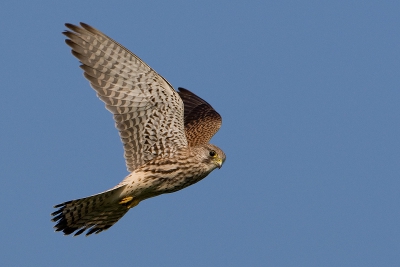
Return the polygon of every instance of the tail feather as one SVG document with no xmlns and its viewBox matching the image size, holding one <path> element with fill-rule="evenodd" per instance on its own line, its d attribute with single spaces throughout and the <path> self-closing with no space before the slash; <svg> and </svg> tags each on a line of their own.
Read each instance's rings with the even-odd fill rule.
<svg viewBox="0 0 400 267">
<path fill-rule="evenodd" d="M 93 233 L 97 234 L 109 228 L 125 215 L 125 214 L 129 209 L 124 205 L 120 205 L 118 201 L 120 194 L 125 186 L 121 186 L 99 194 L 84 198 L 65 202 L 53 207 L 59 209 L 50 215 L 53 216 L 52 221 L 57 223 L 54 227 L 56 231 L 62 231 L 66 236 L 76 231 L 75 236 L 82 234 L 83 232 L 87 230 L 86 236 L 87 236 Z"/>
</svg>

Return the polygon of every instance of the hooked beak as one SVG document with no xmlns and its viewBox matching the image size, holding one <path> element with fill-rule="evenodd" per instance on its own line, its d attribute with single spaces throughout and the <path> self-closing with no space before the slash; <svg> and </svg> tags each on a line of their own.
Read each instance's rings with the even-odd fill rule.
<svg viewBox="0 0 400 267">
<path fill-rule="evenodd" d="M 222 159 L 218 157 L 215 161 L 216 164 L 219 169 L 221 168 L 223 163 Z"/>
</svg>

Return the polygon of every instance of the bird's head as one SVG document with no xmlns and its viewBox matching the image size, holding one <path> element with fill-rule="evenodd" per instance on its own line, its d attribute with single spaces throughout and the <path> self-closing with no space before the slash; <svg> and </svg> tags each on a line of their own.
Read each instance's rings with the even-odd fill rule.
<svg viewBox="0 0 400 267">
<path fill-rule="evenodd" d="M 215 167 L 213 169 L 217 167 L 217 168 L 221 168 L 226 158 L 225 153 L 219 148 L 214 145 L 208 144 L 204 147 L 205 149 L 203 155 L 203 159 L 205 163 L 215 165 Z"/>
</svg>

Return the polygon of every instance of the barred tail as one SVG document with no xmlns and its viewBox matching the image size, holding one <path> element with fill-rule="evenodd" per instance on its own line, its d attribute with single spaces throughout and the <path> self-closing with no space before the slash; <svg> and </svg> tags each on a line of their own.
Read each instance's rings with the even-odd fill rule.
<svg viewBox="0 0 400 267">
<path fill-rule="evenodd" d="M 99 194 L 84 198 L 65 202 L 53 207 L 59 209 L 50 215 L 53 216 L 52 221 L 57 223 L 54 227 L 56 231 L 62 231 L 66 236 L 76 231 L 75 236 L 82 234 L 86 229 L 87 231 L 86 236 L 91 235 L 93 233 L 97 234 L 109 228 L 125 215 L 125 213 L 130 209 L 123 205 L 118 204 L 118 200 L 121 193 L 125 186 L 121 186 L 104 192 Z"/>
</svg>

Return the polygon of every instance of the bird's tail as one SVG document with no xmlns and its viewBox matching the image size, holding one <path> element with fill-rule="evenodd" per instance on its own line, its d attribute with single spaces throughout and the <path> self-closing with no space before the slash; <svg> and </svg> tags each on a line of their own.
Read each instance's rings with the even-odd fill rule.
<svg viewBox="0 0 400 267">
<path fill-rule="evenodd" d="M 54 227 L 56 231 L 62 231 L 66 236 L 76 231 L 75 236 L 80 234 L 87 230 L 86 236 L 87 236 L 93 233 L 98 233 L 109 228 L 125 215 L 125 214 L 130 208 L 125 205 L 121 205 L 118 200 L 125 186 L 123 185 L 89 197 L 65 202 L 53 207 L 59 209 L 50 215 L 53 216 L 52 221 L 57 223 Z"/>
</svg>

